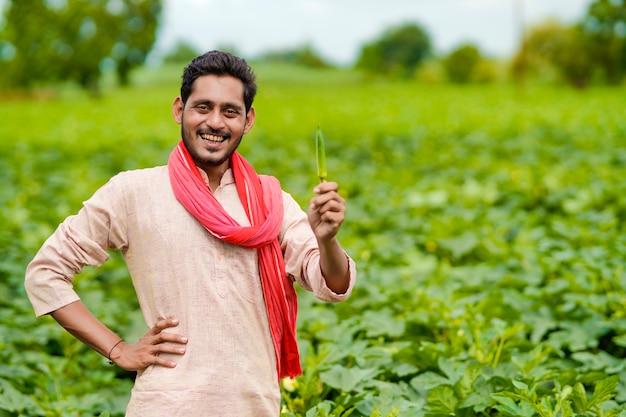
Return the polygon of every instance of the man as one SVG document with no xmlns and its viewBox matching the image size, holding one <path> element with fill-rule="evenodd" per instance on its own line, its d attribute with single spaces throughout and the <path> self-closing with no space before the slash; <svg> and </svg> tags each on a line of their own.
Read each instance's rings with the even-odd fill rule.
<svg viewBox="0 0 626 417">
<path fill-rule="evenodd" d="M 345 214 L 345 202 L 337 192 L 337 183 L 323 182 L 314 188 L 315 193 L 305 214 L 273 177 L 259 176 L 236 150 L 243 137 L 254 126 L 255 110 L 252 104 L 256 91 L 255 76 L 245 60 L 214 50 L 194 59 L 184 70 L 180 96 L 173 101 L 173 118 L 181 126 L 182 140 L 171 153 L 167 166 L 119 173 L 95 193 L 75 216 L 68 217 L 45 243 L 27 268 L 25 286 L 37 316 L 51 314 L 67 331 L 123 369 L 138 371 L 126 416 L 279 416 L 279 378 L 301 374 L 295 335 L 297 302 L 293 281 L 324 301 L 335 302 L 348 298 L 356 277 L 356 267 L 335 238 Z M 108 259 L 107 249 L 120 250 L 124 256 L 149 330 L 138 342 L 125 341 L 94 317 L 72 289 L 73 277 L 86 265 L 100 265 Z"/>
</svg>

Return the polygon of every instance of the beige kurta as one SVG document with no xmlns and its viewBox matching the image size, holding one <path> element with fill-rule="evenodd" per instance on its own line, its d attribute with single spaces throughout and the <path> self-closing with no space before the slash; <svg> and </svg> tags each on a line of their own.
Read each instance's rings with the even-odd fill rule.
<svg viewBox="0 0 626 417">
<path fill-rule="evenodd" d="M 108 260 L 108 248 L 122 250 L 147 326 L 152 327 L 159 317 L 176 317 L 181 321 L 179 326 L 168 330 L 188 336 L 187 352 L 184 356 L 170 355 L 179 364 L 174 369 L 152 366 L 138 373 L 126 416 L 234 416 L 279 416 L 280 397 L 275 357 L 261 285 L 256 250 L 225 243 L 211 236 L 195 218 L 176 200 L 171 187 L 166 166 L 119 173 L 89 199 L 78 214 L 67 218 L 45 243 L 27 268 L 25 285 L 36 314 L 44 315 L 79 299 L 72 287 L 73 278 L 86 265 L 99 265 Z M 322 300 L 332 302 L 344 300 L 351 292 L 356 275 L 354 262 L 350 260 L 351 287 L 346 294 L 336 295 L 325 284 L 319 266 L 319 251 L 305 214 L 289 194 L 283 193 L 285 214 L 279 238 L 284 255 L 287 273 L 301 286 Z M 223 177 L 215 196 L 229 214 L 242 225 L 250 226 L 238 196 L 230 169 Z"/>
</svg>

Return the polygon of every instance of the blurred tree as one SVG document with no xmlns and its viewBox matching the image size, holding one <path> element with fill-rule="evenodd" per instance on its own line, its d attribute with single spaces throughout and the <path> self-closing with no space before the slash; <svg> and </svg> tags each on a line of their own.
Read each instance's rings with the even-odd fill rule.
<svg viewBox="0 0 626 417">
<path fill-rule="evenodd" d="M 121 84 L 127 84 L 129 72 L 134 66 L 142 65 L 156 38 L 156 30 L 161 9 L 161 0 L 9 0 L 4 18 L 5 24 L 0 35 L 4 42 L 3 47 L 12 49 L 12 56 L 5 60 L 5 68 L 0 75 L 1 83 L 6 87 L 30 87 L 40 82 L 72 80 L 93 92 L 97 91 L 102 66 L 108 63 L 115 67 Z"/>
<path fill-rule="evenodd" d="M 576 25 L 567 28 L 562 39 L 560 41 L 559 47 L 553 50 L 551 58 L 561 74 L 570 84 L 578 88 L 584 88 L 591 82 L 594 71 L 594 67 L 598 64 L 594 62 L 592 49 L 587 36 L 583 32 L 580 25 Z"/>
<path fill-rule="evenodd" d="M 450 53 L 443 61 L 444 67 L 449 80 L 454 83 L 467 83 L 471 81 L 475 70 L 482 59 L 479 49 L 475 46 L 471 44 L 466 44 L 460 46 Z"/>
<path fill-rule="evenodd" d="M 200 54 L 197 49 L 193 45 L 186 41 L 182 40 L 178 40 L 174 47 L 170 51 L 164 58 L 164 62 L 169 63 L 187 63 L 189 62 Z"/>
<path fill-rule="evenodd" d="M 583 29 L 590 39 L 594 62 L 601 68 L 605 80 L 610 84 L 617 84 L 621 82 L 626 71 L 626 0 L 597 0 L 591 5 L 583 22 Z"/>
<path fill-rule="evenodd" d="M 425 59 L 416 70 L 414 74 L 414 79 L 420 82 L 430 84 L 439 84 L 447 82 L 447 77 L 441 60 L 434 57 L 430 57 Z"/>
<path fill-rule="evenodd" d="M 547 20 L 530 28 L 526 34 L 520 49 L 513 60 L 512 69 L 514 75 L 522 72 L 532 77 L 552 81 L 557 77 L 579 88 L 583 88 L 590 82 L 593 72 L 593 61 L 588 40 L 582 31 L 580 26 L 566 26 L 554 20 Z"/>
<path fill-rule="evenodd" d="M 483 58 L 479 61 L 474 69 L 472 76 L 472 81 L 478 83 L 489 83 L 497 81 L 499 77 L 499 73 L 498 62 L 493 60 L 488 60 Z"/>
<path fill-rule="evenodd" d="M 295 49 L 283 51 L 271 52 L 265 54 L 260 58 L 263 60 L 278 62 L 292 63 L 298 65 L 314 68 L 328 68 L 332 66 L 324 60 L 313 48 L 311 45 L 305 45 Z"/>
<path fill-rule="evenodd" d="M 383 33 L 380 39 L 366 45 L 362 48 L 360 56 L 355 67 L 371 73 L 398 76 L 405 78 L 413 76 L 417 67 L 431 53 L 431 46 L 430 39 L 425 30 L 416 24 L 407 24 L 392 28 Z"/>
<path fill-rule="evenodd" d="M 111 55 L 116 64 L 119 80 L 122 85 L 129 85 L 129 70 L 143 64 L 155 41 L 159 18 L 162 8 L 161 0 L 108 0 L 105 8 L 113 19 L 111 29 L 117 30 L 113 33 L 115 41 Z M 106 21 L 107 15 L 102 14 Z"/>
<path fill-rule="evenodd" d="M 101 4 L 97 1 L 73 0 L 67 0 L 64 6 L 53 9 L 52 14 L 52 20 L 48 25 L 57 35 L 53 42 L 56 48 L 48 50 L 43 50 L 39 52 L 48 59 L 56 61 L 58 67 L 56 77 L 60 80 L 72 80 L 77 82 L 84 88 L 95 94 L 98 92 L 98 81 L 100 77 L 100 62 L 111 53 L 115 40 L 113 36 L 106 33 L 115 30 L 114 17 L 105 13 Z M 23 51 L 28 45 L 19 45 L 18 52 Z"/>
<path fill-rule="evenodd" d="M 309 45 L 308 45 L 296 51 L 294 59 L 295 63 L 305 66 L 315 68 L 327 68 L 331 66 Z"/>
<path fill-rule="evenodd" d="M 28 87 L 36 81 L 47 81 L 56 79 L 59 72 L 58 61 L 49 58 L 53 55 L 45 51 L 55 51 L 57 56 L 68 52 L 59 41 L 58 27 L 48 24 L 54 17 L 54 12 L 43 1 L 35 0 L 12 1 L 5 10 L 4 19 L 5 23 L 0 34 L 3 44 L 3 51 L 12 51 L 3 60 L 0 82 L 3 87 Z"/>
</svg>

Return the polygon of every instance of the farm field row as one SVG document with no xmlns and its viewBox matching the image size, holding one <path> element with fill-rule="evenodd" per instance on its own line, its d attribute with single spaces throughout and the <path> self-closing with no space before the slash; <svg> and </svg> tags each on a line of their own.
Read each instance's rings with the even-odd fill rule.
<svg viewBox="0 0 626 417">
<path fill-rule="evenodd" d="M 572 90 L 558 87 L 465 86 L 409 84 L 364 80 L 348 72 L 309 72 L 260 67 L 256 125 L 239 149 L 259 172 L 275 175 L 304 207 L 316 182 L 314 130 L 319 123 L 325 133 L 329 179 L 338 181 L 348 205 L 347 219 L 339 240 L 358 263 L 359 279 L 352 297 L 342 304 L 322 304 L 301 290 L 298 334 L 305 370 L 301 378 L 283 383 L 283 416 L 535 416 L 626 416 L 626 236 L 626 95 L 623 89 Z M 0 302 L 0 416 L 122 416 L 134 375 L 105 365 L 105 360 L 61 330 L 51 318 L 35 319 L 23 288 L 24 267 L 56 226 L 117 171 L 165 164 L 180 132 L 171 117 L 171 102 L 177 94 L 179 74 L 149 73 L 132 89 L 109 89 L 97 100 L 70 90 L 53 99 L 0 101 Z M 116 253 L 102 268 L 88 268 L 76 279 L 75 288 L 103 321 L 130 341 L 145 331 L 122 258 Z"/>
</svg>

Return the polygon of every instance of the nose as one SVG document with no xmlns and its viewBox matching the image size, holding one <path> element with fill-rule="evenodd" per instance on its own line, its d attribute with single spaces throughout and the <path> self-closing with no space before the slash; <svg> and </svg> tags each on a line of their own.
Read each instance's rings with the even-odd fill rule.
<svg viewBox="0 0 626 417">
<path fill-rule="evenodd" d="M 218 109 L 214 109 L 208 113 L 204 123 L 210 128 L 216 130 L 220 130 L 225 126 L 224 117 Z"/>
</svg>

